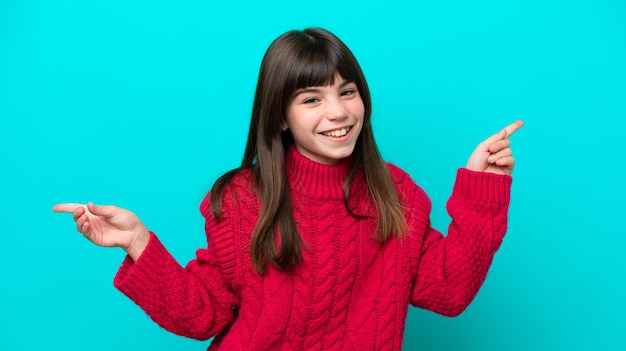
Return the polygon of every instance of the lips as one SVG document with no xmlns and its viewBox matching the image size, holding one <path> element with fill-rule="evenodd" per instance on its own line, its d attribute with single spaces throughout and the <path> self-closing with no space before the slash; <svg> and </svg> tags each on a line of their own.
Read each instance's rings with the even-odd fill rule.
<svg viewBox="0 0 626 351">
<path fill-rule="evenodd" d="M 352 126 L 346 126 L 348 127 L 343 127 L 341 128 L 323 132 L 319 134 L 321 134 L 328 137 L 334 137 L 338 138 L 344 136 L 351 130 Z"/>
</svg>

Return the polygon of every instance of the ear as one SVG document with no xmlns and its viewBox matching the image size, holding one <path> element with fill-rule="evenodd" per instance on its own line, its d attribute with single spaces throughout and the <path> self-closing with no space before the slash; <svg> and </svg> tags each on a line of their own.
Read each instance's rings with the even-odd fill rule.
<svg viewBox="0 0 626 351">
<path fill-rule="evenodd" d="M 282 118 L 281 125 L 281 131 L 283 132 L 287 130 L 288 129 L 288 125 L 286 121 L 283 119 Z"/>
</svg>

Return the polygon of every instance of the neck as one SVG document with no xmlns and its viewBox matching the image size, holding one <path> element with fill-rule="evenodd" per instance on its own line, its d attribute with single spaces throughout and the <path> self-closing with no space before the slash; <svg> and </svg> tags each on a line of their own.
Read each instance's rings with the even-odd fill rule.
<svg viewBox="0 0 626 351">
<path fill-rule="evenodd" d="M 343 189 L 350 170 L 350 158 L 345 158 L 332 165 L 322 164 L 311 160 L 298 152 L 296 148 L 292 146 L 288 151 L 286 166 L 289 183 L 291 188 L 294 193 L 303 195 L 308 198 L 326 200 L 343 200 Z"/>
</svg>

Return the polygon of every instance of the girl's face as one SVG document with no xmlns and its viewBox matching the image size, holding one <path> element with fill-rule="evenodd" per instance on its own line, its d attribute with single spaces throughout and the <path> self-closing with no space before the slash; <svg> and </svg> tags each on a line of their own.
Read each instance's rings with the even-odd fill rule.
<svg viewBox="0 0 626 351">
<path fill-rule="evenodd" d="M 336 76 L 333 85 L 310 87 L 297 90 L 287 109 L 286 119 L 283 123 L 283 130 L 289 129 L 293 136 L 297 150 L 303 155 L 316 162 L 326 164 L 334 164 L 339 160 L 351 155 L 353 151 L 362 127 L 364 116 L 364 105 L 355 83 L 344 80 L 341 76 Z"/>
</svg>

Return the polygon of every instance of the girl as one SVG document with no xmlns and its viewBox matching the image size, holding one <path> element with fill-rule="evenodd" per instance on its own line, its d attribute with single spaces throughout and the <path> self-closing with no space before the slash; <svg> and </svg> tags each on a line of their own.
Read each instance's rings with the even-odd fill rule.
<svg viewBox="0 0 626 351">
<path fill-rule="evenodd" d="M 430 203 L 425 193 L 400 169 L 381 160 L 370 125 L 371 103 L 367 82 L 353 54 L 336 36 L 320 28 L 286 32 L 272 43 L 263 58 L 254 101 L 249 133 L 242 165 L 220 177 L 199 207 L 206 220 L 207 248 L 197 250 L 197 257 L 182 268 L 148 229 L 132 212 L 112 206 L 58 204 L 53 211 L 72 213 L 78 230 L 96 245 L 122 247 L 128 254 L 114 280 L 114 285 L 136 303 L 163 328 L 180 335 L 204 340 L 215 336 L 208 350 L 401 350 L 408 304 L 449 316 L 459 315 L 477 294 L 505 232 L 513 163 L 508 137 L 523 124 L 517 121 L 479 144 L 465 167 L 458 170 L 456 182 L 447 207 L 452 220 L 446 237 L 429 225 Z"/>
</svg>

